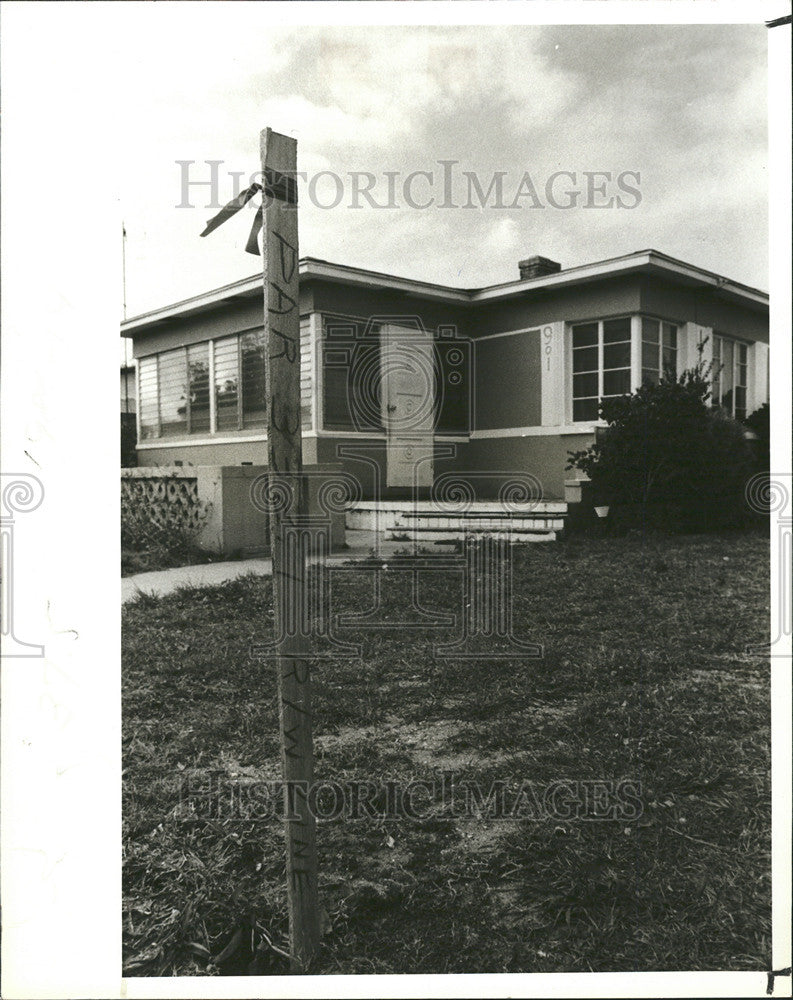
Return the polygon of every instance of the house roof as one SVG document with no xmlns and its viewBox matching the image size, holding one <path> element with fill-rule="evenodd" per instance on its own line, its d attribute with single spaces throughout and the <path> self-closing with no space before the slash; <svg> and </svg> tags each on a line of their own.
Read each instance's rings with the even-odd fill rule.
<svg viewBox="0 0 793 1000">
<path fill-rule="evenodd" d="M 735 281 L 651 249 L 647 249 L 589 264 L 568 268 L 552 274 L 472 289 L 447 286 L 334 263 L 311 257 L 301 258 L 298 269 L 302 281 L 323 280 L 371 289 L 387 289 L 404 292 L 415 297 L 466 305 L 519 297 L 534 290 L 563 288 L 623 274 L 640 273 L 666 278 L 685 285 L 716 290 L 726 299 L 760 311 L 767 311 L 769 298 L 766 292 Z M 187 317 L 227 303 L 253 298 L 261 294 L 261 273 L 184 300 L 155 309 L 123 321 L 121 325 L 121 336 L 129 336 L 170 319 Z"/>
</svg>

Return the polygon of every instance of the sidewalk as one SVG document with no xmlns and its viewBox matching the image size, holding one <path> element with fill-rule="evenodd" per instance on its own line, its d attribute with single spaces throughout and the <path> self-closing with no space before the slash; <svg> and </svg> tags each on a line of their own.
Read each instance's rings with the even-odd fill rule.
<svg viewBox="0 0 793 1000">
<path fill-rule="evenodd" d="M 164 596 L 183 586 L 212 587 L 249 573 L 264 575 L 272 575 L 272 560 L 268 557 L 195 565 L 136 574 L 121 579 L 121 603 L 125 603 L 144 593 L 154 596 Z M 361 530 L 346 530 L 348 548 L 333 554 L 327 559 L 330 564 L 369 559 L 376 542 L 376 532 Z M 404 550 L 408 543 L 385 540 L 381 535 L 379 542 L 379 555 L 386 557 L 392 556 L 397 550 Z"/>
<path fill-rule="evenodd" d="M 270 558 L 248 559 L 187 566 L 135 574 L 121 579 L 121 600 L 123 604 L 143 593 L 161 597 L 183 586 L 214 586 L 248 573 L 267 575 L 272 574 L 272 564 Z"/>
</svg>

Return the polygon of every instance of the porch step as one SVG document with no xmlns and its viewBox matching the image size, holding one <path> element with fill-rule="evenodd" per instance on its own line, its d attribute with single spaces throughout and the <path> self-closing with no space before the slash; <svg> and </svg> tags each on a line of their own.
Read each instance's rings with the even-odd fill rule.
<svg viewBox="0 0 793 1000">
<path fill-rule="evenodd" d="M 561 530 L 564 526 L 564 520 L 560 517 L 551 517 L 503 514 L 500 518 L 490 514 L 480 513 L 452 516 L 448 514 L 428 513 L 405 513 L 398 516 L 392 530 L 439 530 L 458 529 L 479 533 L 492 531 L 515 533 L 554 530 Z"/>
<path fill-rule="evenodd" d="M 437 528 L 431 529 L 403 528 L 395 527 L 386 531 L 387 540 L 400 541 L 422 542 L 438 544 L 454 541 L 461 541 L 474 535 L 478 537 L 489 537 L 493 536 L 506 537 L 508 541 L 518 544 L 555 541 L 557 537 L 557 532 L 552 530 L 527 530 L 519 531 L 460 528 Z"/>
<path fill-rule="evenodd" d="M 567 511 L 567 502 L 554 500 L 543 500 L 522 504 L 510 503 L 507 511 L 499 501 L 478 500 L 461 508 L 450 503 L 422 502 L 416 504 L 409 501 L 359 501 L 346 511 L 346 527 L 351 530 L 358 529 L 377 531 L 386 531 L 398 527 L 407 530 L 407 519 L 426 520 L 426 524 L 414 524 L 415 530 L 425 527 L 442 527 L 449 530 L 453 526 L 470 526 L 472 530 L 478 527 L 484 530 L 507 523 L 517 527 L 527 527 L 534 525 L 543 530 L 556 530 L 562 527 Z"/>
</svg>

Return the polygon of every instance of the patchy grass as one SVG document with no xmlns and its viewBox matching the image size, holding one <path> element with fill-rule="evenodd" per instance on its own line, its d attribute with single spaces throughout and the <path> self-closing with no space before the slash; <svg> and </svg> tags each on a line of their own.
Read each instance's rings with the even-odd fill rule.
<svg viewBox="0 0 793 1000">
<path fill-rule="evenodd" d="M 747 645 L 764 641 L 768 618 L 768 540 L 760 535 L 576 539 L 516 551 L 514 615 L 516 635 L 545 645 L 543 660 L 433 660 L 431 642 L 454 639 L 454 629 L 438 634 L 412 609 L 407 579 L 393 559 L 383 587 L 382 629 L 349 633 L 362 647 L 362 659 L 325 660 L 314 675 L 317 779 L 433 780 L 445 769 L 488 788 L 496 780 L 512 795 L 526 780 L 543 789 L 559 781 L 640 781 L 642 815 L 602 820 L 534 816 L 515 820 L 461 815 L 439 792 L 420 821 L 371 819 L 319 823 L 318 838 L 324 937 L 316 969 L 325 973 L 691 970 L 768 968 L 770 960 L 770 771 L 768 663 L 743 654 Z M 274 666 L 248 659 L 249 646 L 272 636 L 271 581 L 249 577 L 214 588 L 131 602 L 124 611 L 124 971 L 130 975 L 282 973 L 288 971 L 283 832 L 277 820 L 245 820 L 225 814 L 186 820 L 179 789 L 216 780 L 243 786 L 280 775 Z M 371 600 L 372 572 L 358 568 L 333 575 L 333 610 L 362 612 Z M 419 599 L 434 611 L 460 611 L 460 575 L 432 571 L 423 581 Z"/>
</svg>

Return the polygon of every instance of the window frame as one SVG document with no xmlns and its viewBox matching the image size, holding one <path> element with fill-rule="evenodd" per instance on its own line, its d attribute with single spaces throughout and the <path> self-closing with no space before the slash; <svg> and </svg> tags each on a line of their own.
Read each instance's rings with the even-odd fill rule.
<svg viewBox="0 0 793 1000">
<path fill-rule="evenodd" d="M 579 397 L 583 399 L 597 398 L 598 411 L 603 398 L 618 398 L 619 394 L 610 394 L 604 397 L 604 371 L 627 371 L 629 375 L 630 392 L 636 381 L 636 357 L 637 319 L 635 314 L 618 313 L 610 316 L 606 316 L 595 319 L 585 319 L 568 322 L 567 350 L 568 364 L 567 393 L 567 412 L 571 426 L 604 426 L 604 422 L 599 416 L 576 420 L 574 412 L 576 398 L 574 394 L 574 374 L 588 374 L 574 372 L 574 351 L 588 348 L 574 348 L 574 331 L 577 326 L 597 325 L 597 344 L 589 347 L 597 346 L 597 360 L 598 390 L 597 397 Z M 617 368 L 604 370 L 604 346 L 604 324 L 617 320 L 627 320 L 629 325 L 627 339 L 613 343 L 628 343 L 630 352 L 628 365 Z"/>
<path fill-rule="evenodd" d="M 187 433 L 190 437 L 194 434 L 207 434 L 211 429 L 211 418 L 212 408 L 211 403 L 212 385 L 209 381 L 210 362 L 209 364 L 210 341 L 199 341 L 194 344 L 186 345 L 184 349 L 186 358 L 187 392 Z M 210 422 L 208 428 L 202 428 L 198 430 L 193 430 L 193 422 L 194 418 L 192 397 L 194 390 L 191 374 L 191 364 L 190 357 L 191 349 L 202 348 L 206 346 L 207 350 L 207 409 Z"/>
<path fill-rule="evenodd" d="M 217 433 L 226 434 L 239 432 L 242 428 L 242 410 L 241 403 L 242 389 L 241 382 L 240 339 L 242 332 L 217 338 L 213 342 L 213 383 L 211 387 L 211 395 L 214 400 L 214 409 L 215 423 L 211 427 L 211 434 Z M 217 396 L 217 386 L 215 381 L 217 361 L 216 353 L 219 342 L 223 346 L 224 341 L 234 341 L 235 351 L 234 363 L 232 369 L 236 374 L 236 396 L 234 410 L 235 424 L 231 426 L 217 427 L 217 420 L 219 414 Z M 232 412 L 230 408 L 220 414 L 225 417 Z"/>
<path fill-rule="evenodd" d="M 137 418 L 137 440 L 141 442 L 160 439 L 161 433 L 159 409 L 159 383 L 157 354 L 139 358 L 136 368 Z M 144 416 L 144 396 L 142 382 L 144 375 L 153 380 L 154 390 L 153 410 L 155 433 L 145 436 L 143 420 Z"/>
<path fill-rule="evenodd" d="M 712 346 L 711 397 L 711 406 L 715 409 L 721 409 L 734 419 L 743 421 L 749 413 L 749 399 L 751 344 L 743 339 L 714 330 L 712 334 L 713 342 Z M 723 346 L 725 342 L 730 343 L 732 348 L 731 393 L 731 404 L 729 409 L 722 404 L 721 379 L 723 368 Z M 740 408 L 736 407 L 736 391 L 739 387 L 744 390 L 744 406 Z M 744 371 L 744 382 L 740 385 L 737 380 L 737 374 L 742 367 Z M 716 348 L 718 340 L 719 348 L 718 354 L 720 367 L 718 372 L 715 371 L 716 365 Z M 745 350 L 745 361 L 740 361 L 740 348 Z M 738 416 L 736 412 L 739 409 L 743 411 L 743 416 Z M 716 390 L 718 384 L 718 396 Z"/>
</svg>

